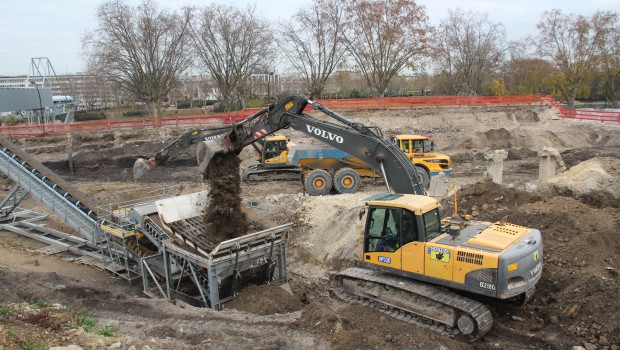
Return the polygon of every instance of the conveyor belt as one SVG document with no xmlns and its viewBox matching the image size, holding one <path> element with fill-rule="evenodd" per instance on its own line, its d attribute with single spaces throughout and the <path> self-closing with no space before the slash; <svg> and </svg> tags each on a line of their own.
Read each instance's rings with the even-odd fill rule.
<svg viewBox="0 0 620 350">
<path fill-rule="evenodd" d="M 97 238 L 99 214 L 96 203 L 35 159 L 22 149 L 5 138 L 0 137 L 0 170 L 8 176 L 17 184 L 27 191 L 35 198 L 40 201 L 83 236 L 93 242 Z"/>
</svg>

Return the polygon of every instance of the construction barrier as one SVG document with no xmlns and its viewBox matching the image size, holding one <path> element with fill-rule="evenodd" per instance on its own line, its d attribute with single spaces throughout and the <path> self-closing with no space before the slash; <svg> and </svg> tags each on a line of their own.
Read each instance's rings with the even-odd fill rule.
<svg viewBox="0 0 620 350">
<path fill-rule="evenodd" d="M 592 110 L 577 110 L 564 108 L 549 95 L 511 95 L 509 96 L 433 96 L 411 97 L 332 99 L 326 99 L 317 101 L 331 109 L 379 109 L 402 108 L 458 106 L 499 106 L 522 105 L 549 105 L 556 109 L 563 118 L 571 119 L 620 123 L 620 112 L 611 112 Z M 96 121 L 87 122 L 32 124 L 24 124 L 0 127 L 0 135 L 13 138 L 34 137 L 52 134 L 92 131 L 132 129 L 168 126 L 189 126 L 198 127 L 215 124 L 227 124 L 240 121 L 257 112 L 261 108 L 249 108 L 241 111 L 204 115 L 181 116 L 135 119 Z M 307 107 L 308 112 L 311 107 Z"/>
<path fill-rule="evenodd" d="M 562 108 L 561 113 L 563 118 L 572 119 L 592 121 L 607 122 L 611 122 L 620 123 L 620 112 L 613 112 L 596 110 L 574 109 L 570 109 Z"/>
</svg>

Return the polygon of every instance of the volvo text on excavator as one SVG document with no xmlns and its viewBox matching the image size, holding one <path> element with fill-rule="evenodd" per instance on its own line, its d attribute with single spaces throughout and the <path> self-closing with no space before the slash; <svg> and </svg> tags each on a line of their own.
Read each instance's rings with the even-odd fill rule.
<svg viewBox="0 0 620 350">
<path fill-rule="evenodd" d="M 502 300 L 525 301 L 531 294 L 542 273 L 543 259 L 541 234 L 539 230 L 502 222 L 490 223 L 456 218 L 440 219 L 438 201 L 425 195 L 414 165 L 398 146 L 384 137 L 379 129 L 354 122 L 302 96 L 290 96 L 233 125 L 223 137 L 198 143 L 197 152 L 200 171 L 204 173 L 212 157 L 219 153 L 238 152 L 244 147 L 274 132 L 289 127 L 305 133 L 358 158 L 383 176 L 388 192 L 366 198 L 364 207 L 360 212 L 361 225 L 358 254 L 361 267 L 349 268 L 337 274 L 333 282 L 333 293 L 346 300 L 354 300 L 389 310 L 392 315 L 444 333 L 468 335 L 473 338 L 484 335 L 492 326 L 492 316 L 485 304 L 464 295 L 479 295 Z M 319 120 L 302 112 L 308 104 L 335 119 L 338 123 Z"/>
</svg>

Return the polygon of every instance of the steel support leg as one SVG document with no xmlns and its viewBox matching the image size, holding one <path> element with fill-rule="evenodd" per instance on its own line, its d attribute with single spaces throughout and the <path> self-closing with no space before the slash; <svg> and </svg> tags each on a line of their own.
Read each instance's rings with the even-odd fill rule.
<svg viewBox="0 0 620 350">
<path fill-rule="evenodd" d="M 221 308 L 219 296 L 219 285 L 214 265 L 210 265 L 208 268 L 208 275 L 209 293 L 209 297 L 211 304 L 212 309 L 220 310 Z"/>
<path fill-rule="evenodd" d="M 286 283 L 287 281 L 286 252 L 286 248 L 284 244 L 281 244 L 280 247 L 278 256 L 279 270 L 280 283 Z"/>
</svg>

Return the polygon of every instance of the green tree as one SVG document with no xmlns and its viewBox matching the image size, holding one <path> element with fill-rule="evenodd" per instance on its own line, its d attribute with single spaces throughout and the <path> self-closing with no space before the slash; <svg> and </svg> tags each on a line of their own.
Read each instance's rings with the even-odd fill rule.
<svg viewBox="0 0 620 350">
<path fill-rule="evenodd" d="M 537 58 L 514 58 L 505 64 L 504 71 L 504 77 L 507 89 L 513 93 L 520 94 L 553 94 L 557 92 L 556 88 L 559 77 L 559 71 L 551 62 Z"/>
</svg>

